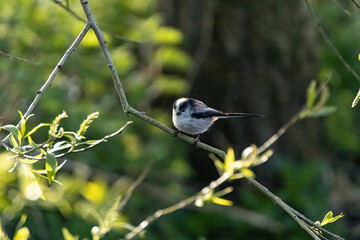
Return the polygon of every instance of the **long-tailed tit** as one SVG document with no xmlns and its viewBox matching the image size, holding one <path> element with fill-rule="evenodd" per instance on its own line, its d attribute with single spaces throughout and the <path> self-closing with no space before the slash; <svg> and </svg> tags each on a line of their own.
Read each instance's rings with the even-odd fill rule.
<svg viewBox="0 0 360 240">
<path fill-rule="evenodd" d="M 192 135 L 197 135 L 196 142 L 198 141 L 200 134 L 206 132 L 216 120 L 220 118 L 243 117 L 265 117 L 259 114 L 245 113 L 226 113 L 209 107 L 201 101 L 191 98 L 180 98 L 173 103 L 172 120 L 174 125 L 178 130 L 176 134 L 180 131 L 187 134 Z"/>
</svg>

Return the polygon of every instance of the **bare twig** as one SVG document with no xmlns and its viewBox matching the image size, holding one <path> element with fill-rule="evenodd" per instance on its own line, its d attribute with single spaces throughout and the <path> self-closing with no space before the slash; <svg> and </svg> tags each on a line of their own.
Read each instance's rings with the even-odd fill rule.
<svg viewBox="0 0 360 240">
<path fill-rule="evenodd" d="M 252 178 L 247 178 L 248 182 L 252 184 L 257 187 L 260 191 L 270 198 L 288 213 L 304 230 L 311 236 L 315 239 L 317 240 L 320 239 L 300 218 L 289 208 L 287 204 L 286 204 L 278 197 L 272 193 L 265 187 Z"/>
<path fill-rule="evenodd" d="M 75 12 L 67 5 L 58 0 L 49 0 L 55 3 L 68 12 L 78 20 L 85 23 L 87 22 L 86 19 L 85 19 L 80 16 Z M 140 44 L 148 43 L 150 42 L 139 41 L 121 36 L 117 34 L 112 33 L 108 31 L 104 31 L 112 37 L 118 40 L 131 43 Z"/>
<path fill-rule="evenodd" d="M 30 60 L 23 58 L 14 56 L 0 50 L 0 55 L 1 55 L 8 58 L 12 60 L 21 61 L 26 63 L 36 65 L 40 65 L 36 62 L 34 62 Z"/>
<path fill-rule="evenodd" d="M 324 39 L 334 53 L 349 72 L 360 82 L 360 77 L 357 73 L 346 61 L 342 56 L 338 50 L 331 41 L 329 37 L 327 35 L 325 31 L 321 25 L 320 22 L 316 16 L 308 0 L 304 0 L 307 7 L 318 29 Z"/>
<path fill-rule="evenodd" d="M 148 173 L 150 168 L 151 168 L 152 164 L 152 162 L 147 165 L 137 179 L 131 184 L 122 200 L 121 201 L 118 207 L 118 211 L 121 211 L 125 206 L 129 200 L 133 193 L 136 188 L 141 184 Z"/>
<path fill-rule="evenodd" d="M 72 44 L 67 50 L 56 66 L 55 68 L 49 76 L 49 77 L 42 87 L 37 92 L 37 94 L 35 98 L 26 111 L 24 115 L 24 118 L 28 117 L 32 112 L 40 99 L 42 95 L 45 91 L 52 83 L 57 74 L 63 66 L 63 65 L 68 58 L 71 54 L 71 53 L 75 51 L 76 48 L 84 37 L 90 28 L 90 24 L 86 24 L 79 35 L 78 36 Z M 9 133 L 3 140 L 3 142 L 6 142 L 10 135 Z M 21 121 L 17 124 L 17 126 L 15 127 L 19 128 Z"/>
<path fill-rule="evenodd" d="M 125 123 L 125 125 L 115 132 L 111 134 L 107 135 L 101 139 L 97 140 L 94 144 L 92 144 L 87 147 L 79 149 L 77 149 L 67 152 L 57 155 L 56 154 L 56 158 L 62 158 L 72 153 L 76 153 L 85 151 L 94 147 L 100 144 L 117 135 L 121 133 L 128 125 L 132 123 L 132 121 L 129 121 Z"/>
<path fill-rule="evenodd" d="M 352 1 L 355 5 L 356 7 L 360 9 L 360 7 L 359 2 L 358 4 L 356 0 L 352 0 Z"/>
<path fill-rule="evenodd" d="M 289 121 L 285 123 L 285 125 L 281 127 L 278 131 L 263 144 L 258 148 L 258 150 L 259 154 L 260 154 L 270 147 L 273 144 L 292 126 L 299 120 L 300 120 L 302 112 L 306 109 L 306 104 L 304 104 L 300 109 Z M 331 71 L 322 82 L 316 92 L 316 98 L 320 94 L 331 78 L 333 73 Z"/>
<path fill-rule="evenodd" d="M 130 232 L 126 235 L 124 239 L 128 240 L 132 239 L 139 234 L 144 231 L 145 228 L 151 223 L 159 218 L 164 215 L 174 212 L 187 206 L 195 202 L 199 197 L 204 196 L 209 193 L 229 179 L 230 175 L 229 173 L 225 173 L 220 177 L 216 180 L 211 182 L 208 186 L 202 189 L 202 190 L 188 198 L 175 204 L 171 206 L 157 211 L 153 214 L 148 217 Z"/>
<path fill-rule="evenodd" d="M 107 47 L 105 39 L 103 35 L 94 18 L 88 3 L 88 0 L 81 0 L 81 3 L 87 18 L 88 22 L 91 26 L 93 29 L 98 40 L 98 41 L 103 53 L 112 77 L 119 97 L 122 105 L 123 111 L 126 113 L 128 113 L 130 107 L 127 101 L 127 99 L 123 88 L 115 67 L 114 66 L 110 53 Z"/>
<path fill-rule="evenodd" d="M 68 6 L 62 3 L 62 1 L 56 0 L 50 0 L 52 1 L 68 12 L 78 20 L 82 22 L 86 23 L 86 19 L 85 19 L 80 16 L 75 12 Z"/>
</svg>

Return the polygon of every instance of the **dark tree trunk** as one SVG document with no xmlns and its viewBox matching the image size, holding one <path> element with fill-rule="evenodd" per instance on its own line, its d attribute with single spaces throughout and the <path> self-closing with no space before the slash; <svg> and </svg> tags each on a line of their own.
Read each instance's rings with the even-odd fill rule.
<svg viewBox="0 0 360 240">
<path fill-rule="evenodd" d="M 316 43 L 314 34 L 316 29 L 311 20 L 302 1 L 250 1 L 172 0 L 163 0 L 160 6 L 163 10 L 168 24 L 178 27 L 185 35 L 184 47 L 195 60 L 194 66 L 189 73 L 189 81 L 192 87 L 189 96 L 200 99 L 212 107 L 225 111 L 258 113 L 266 115 L 266 119 L 242 119 L 220 120 L 216 122 L 210 133 L 205 133 L 200 140 L 224 149 L 232 145 L 237 151 L 237 155 L 246 147 L 252 143 L 260 145 L 283 125 L 301 107 L 305 100 L 306 89 L 311 79 L 315 78 L 316 68 L 315 57 Z M 274 147 L 276 151 L 294 157 L 314 155 L 318 144 L 318 131 L 316 122 L 306 120 L 290 130 Z M 207 173 L 209 168 L 204 166 L 209 160 L 200 160 L 207 155 L 195 150 L 192 160 L 200 172 L 204 169 L 202 175 L 209 177 Z"/>
</svg>

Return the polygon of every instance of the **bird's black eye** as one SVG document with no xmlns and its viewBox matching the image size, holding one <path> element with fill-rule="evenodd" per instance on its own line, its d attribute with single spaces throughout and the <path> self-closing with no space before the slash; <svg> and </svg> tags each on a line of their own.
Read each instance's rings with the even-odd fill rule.
<svg viewBox="0 0 360 240">
<path fill-rule="evenodd" d="M 185 112 L 185 109 L 182 109 L 181 112 Z"/>
</svg>

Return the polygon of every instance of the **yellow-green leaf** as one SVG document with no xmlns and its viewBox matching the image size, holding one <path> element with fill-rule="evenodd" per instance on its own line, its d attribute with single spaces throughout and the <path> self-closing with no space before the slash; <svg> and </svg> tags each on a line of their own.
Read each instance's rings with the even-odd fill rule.
<svg viewBox="0 0 360 240">
<path fill-rule="evenodd" d="M 360 97 L 360 89 L 359 89 L 357 94 L 352 103 L 352 107 L 354 107 L 358 104 Z M 360 57 L 360 54 L 359 55 Z"/>
<path fill-rule="evenodd" d="M 215 198 L 212 198 L 212 202 L 219 205 L 230 206 L 234 205 L 233 204 L 233 202 L 222 198 L 217 197 L 213 197 Z"/>
<path fill-rule="evenodd" d="M 16 240 L 27 240 L 29 238 L 30 234 L 30 232 L 28 228 L 27 227 L 23 227 L 19 229 L 16 233 L 13 239 Z"/>
<path fill-rule="evenodd" d="M 226 157 L 224 161 L 224 166 L 225 172 L 227 172 L 231 174 L 233 174 L 234 169 L 233 168 L 233 163 L 235 162 L 235 158 L 234 151 L 232 148 L 229 148 L 227 152 Z"/>
<path fill-rule="evenodd" d="M 52 153 L 47 153 L 46 158 L 45 170 L 47 171 L 47 175 L 49 183 L 51 183 L 55 176 L 57 167 L 57 160 L 54 154 Z"/>
<path fill-rule="evenodd" d="M 64 239 L 65 240 L 77 240 L 80 238 L 77 236 L 75 236 L 70 233 L 67 228 L 63 227 L 65 228 L 62 228 L 62 232 Z"/>
<path fill-rule="evenodd" d="M 338 219 L 343 217 L 345 215 L 342 213 L 337 216 L 333 217 L 333 212 L 331 211 L 329 211 L 325 216 L 320 225 L 321 226 L 323 226 L 329 223 L 331 223 L 337 221 Z"/>
<path fill-rule="evenodd" d="M 313 107 L 315 101 L 316 95 L 316 85 L 317 85 L 315 80 L 312 80 L 308 87 L 307 92 L 307 100 L 306 105 L 307 103 L 307 108 L 310 109 Z"/>
<path fill-rule="evenodd" d="M 224 173 L 224 165 L 215 155 L 211 153 L 210 155 L 209 153 L 209 156 L 214 162 L 216 168 L 220 176 L 221 175 Z"/>
<path fill-rule="evenodd" d="M 252 178 L 255 177 L 255 173 L 251 170 L 247 168 L 242 168 L 241 170 L 242 174 L 246 177 Z"/>
<path fill-rule="evenodd" d="M 35 127 L 27 133 L 24 137 L 25 138 L 30 136 L 31 135 L 40 128 L 46 126 L 50 126 L 50 124 L 42 123 L 41 123 Z"/>
</svg>

